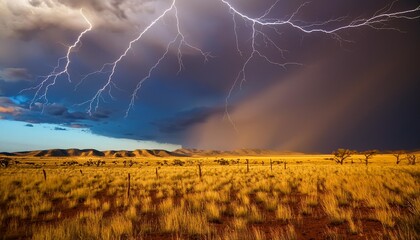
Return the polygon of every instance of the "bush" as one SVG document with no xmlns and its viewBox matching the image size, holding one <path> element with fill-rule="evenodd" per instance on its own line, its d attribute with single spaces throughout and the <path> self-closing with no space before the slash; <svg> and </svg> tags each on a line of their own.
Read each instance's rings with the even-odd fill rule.
<svg viewBox="0 0 420 240">
<path fill-rule="evenodd" d="M 173 160 L 173 164 L 171 165 L 178 166 L 182 166 L 186 163 L 185 162 L 178 159 L 174 159 L 176 160 Z"/>
</svg>

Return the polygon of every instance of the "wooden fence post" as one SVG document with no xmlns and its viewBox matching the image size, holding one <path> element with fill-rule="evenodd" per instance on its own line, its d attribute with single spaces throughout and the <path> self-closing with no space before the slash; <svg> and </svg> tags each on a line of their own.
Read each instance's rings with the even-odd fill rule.
<svg viewBox="0 0 420 240">
<path fill-rule="evenodd" d="M 127 195 L 129 199 L 130 196 L 130 173 L 128 173 L 128 184 Z"/>
<path fill-rule="evenodd" d="M 249 159 L 246 159 L 247 168 L 247 172 L 249 172 Z"/>
<path fill-rule="evenodd" d="M 43 170 L 44 180 L 45 182 L 47 179 L 47 175 L 45 170 L 43 168 L 42 172 Z"/>
<path fill-rule="evenodd" d="M 273 166 L 272 159 L 270 159 L 270 164 L 271 174 L 273 171 Z"/>
<path fill-rule="evenodd" d="M 286 169 L 286 166 L 287 164 L 285 160 L 284 165 L 284 169 Z"/>
<path fill-rule="evenodd" d="M 158 168 L 156 168 L 156 179 L 159 179 Z"/>
<path fill-rule="evenodd" d="M 202 180 L 202 175 L 201 164 L 198 164 L 198 167 L 200 180 Z"/>
</svg>

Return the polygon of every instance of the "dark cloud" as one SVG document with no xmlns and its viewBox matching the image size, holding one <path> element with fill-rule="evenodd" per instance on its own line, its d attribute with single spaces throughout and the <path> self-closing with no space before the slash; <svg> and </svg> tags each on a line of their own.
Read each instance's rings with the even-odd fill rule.
<svg viewBox="0 0 420 240">
<path fill-rule="evenodd" d="M 56 103 L 52 104 L 45 105 L 43 109 L 45 113 L 56 116 L 61 116 L 65 113 L 67 113 L 67 108 L 65 106 L 58 104 L 54 104 Z"/>
<path fill-rule="evenodd" d="M 29 104 L 29 99 L 19 96 L 12 98 L 4 97 L 0 97 L 0 115 L 2 118 L 19 121 L 28 122 L 26 126 L 33 127 L 32 123 L 51 123 L 60 124 L 67 127 L 74 128 L 90 128 L 92 125 L 88 122 L 97 122 L 100 118 L 92 116 L 85 112 L 71 111 L 63 105 L 57 103 L 49 104 L 42 104 L 38 102 L 33 104 L 31 108 Z M 106 111 L 102 114 L 101 119 L 106 118 Z"/>
<path fill-rule="evenodd" d="M 29 0 L 29 2 L 32 6 L 37 7 L 39 7 L 41 5 L 42 1 L 43 0 Z"/>
<path fill-rule="evenodd" d="M 61 116 L 65 119 L 67 119 L 71 121 L 82 120 L 94 121 L 98 121 L 102 119 L 105 119 L 109 117 L 109 115 L 103 114 L 105 113 L 99 115 L 95 114 L 90 115 L 90 114 L 86 112 L 74 111 L 69 111 L 67 108 L 66 110 Z"/>
<path fill-rule="evenodd" d="M 103 119 L 108 118 L 111 113 L 109 112 L 111 111 L 105 110 L 97 110 L 99 111 L 95 111 L 92 115 L 93 118 L 98 119 Z"/>
<path fill-rule="evenodd" d="M 0 105 L 2 106 L 11 105 L 15 103 L 8 97 L 6 97 L 0 96 Z"/>
<path fill-rule="evenodd" d="M 66 128 L 56 127 L 55 126 L 54 130 L 59 131 L 67 131 L 67 129 Z"/>
<path fill-rule="evenodd" d="M 105 119 L 109 117 L 109 111 L 103 110 L 94 113 L 90 115 L 90 114 L 86 112 L 76 111 L 71 111 L 65 106 L 61 104 L 56 103 L 50 104 L 42 104 L 38 102 L 33 105 L 32 110 L 39 111 L 43 113 L 62 118 L 68 120 L 72 121 L 79 120 L 86 120 L 97 121 L 100 119 Z"/>
<path fill-rule="evenodd" d="M 29 127 L 34 127 L 34 125 L 32 124 L 27 124 L 24 126 Z"/>
<path fill-rule="evenodd" d="M 6 97 L 0 97 L 0 116 L 4 117 L 3 118 L 7 116 L 16 116 L 20 114 L 23 110 L 20 106 L 16 105 L 12 100 Z"/>
<path fill-rule="evenodd" d="M 156 140 L 160 141 L 162 139 L 159 139 L 157 135 L 141 135 L 139 136 L 133 133 L 125 133 L 124 136 L 126 136 L 128 138 L 133 138 L 139 140 L 152 141 L 156 141 Z"/>
<path fill-rule="evenodd" d="M 26 81 L 31 80 L 32 78 L 31 74 L 29 73 L 27 69 L 23 68 L 7 68 L 0 70 L 0 80 L 6 81 L 7 82 Z"/>
<path fill-rule="evenodd" d="M 193 127 L 194 125 L 205 122 L 207 118 L 215 114 L 219 114 L 225 110 L 221 108 L 199 107 L 189 110 L 178 112 L 174 116 L 156 121 L 152 123 L 158 127 L 159 131 L 165 134 L 170 134 L 185 131 L 185 130 Z"/>
<path fill-rule="evenodd" d="M 89 119 L 89 114 L 88 114 L 85 112 L 68 112 L 66 109 L 66 112 L 62 115 L 67 119 L 80 120 L 85 119 Z"/>
</svg>

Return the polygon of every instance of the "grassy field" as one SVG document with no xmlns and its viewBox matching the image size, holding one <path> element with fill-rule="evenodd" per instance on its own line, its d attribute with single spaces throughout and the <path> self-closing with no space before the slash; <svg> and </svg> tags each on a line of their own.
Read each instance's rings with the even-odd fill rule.
<svg viewBox="0 0 420 240">
<path fill-rule="evenodd" d="M 342 165 L 334 163 L 329 155 L 288 155 L 284 156 L 258 157 L 158 158 L 153 159 L 131 158 L 70 158 L 39 158 L 23 157 L 12 160 L 18 162 L 0 170 L 0 234 L 2 239 L 236 239 L 240 240 L 255 239 L 420 239 L 420 167 L 403 161 L 397 165 L 392 155 L 376 155 L 367 166 L 359 160 L 364 157 L 355 155 Z"/>
</svg>

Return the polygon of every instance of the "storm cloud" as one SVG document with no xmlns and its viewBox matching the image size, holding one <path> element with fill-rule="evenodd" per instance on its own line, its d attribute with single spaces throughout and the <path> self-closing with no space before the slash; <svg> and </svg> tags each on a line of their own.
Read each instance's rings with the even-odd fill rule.
<svg viewBox="0 0 420 240">
<path fill-rule="evenodd" d="M 176 113 L 174 116 L 165 119 L 161 119 L 158 121 L 152 123 L 157 126 L 160 132 L 168 134 L 180 132 L 185 131 L 190 128 L 195 126 L 197 124 L 205 122 L 208 118 L 215 114 L 225 113 L 223 108 L 215 108 L 217 109 L 206 107 L 200 107 L 189 110 Z"/>
<path fill-rule="evenodd" d="M 153 17 L 156 9 L 163 5 L 168 5 L 170 1 L 144 0 L 140 1 L 128 0 L 111 0 L 107 1 L 99 0 L 36 0 L 22 1 L 2 1 L 0 4 L 0 13 L 3 17 L 0 20 L 0 28 L 4 34 L 28 40 L 32 38 L 41 32 L 50 29 L 66 29 L 75 30 L 85 27 L 86 23 L 80 14 L 81 8 L 95 26 L 108 29 L 114 31 L 119 31 L 125 28 L 131 28 L 145 23 L 145 19 Z"/>
<path fill-rule="evenodd" d="M 171 0 L 51 0 L 9 1 L 0 1 L 0 118 L 31 123 L 54 123 L 64 127 L 85 128 L 97 135 L 180 144 L 186 147 L 221 149 L 246 148 L 266 148 L 308 151 L 329 151 L 338 147 L 394 149 L 399 148 L 416 148 L 420 142 L 419 84 L 420 74 L 417 62 L 420 50 L 419 20 L 396 18 L 383 24 L 383 30 L 366 27 L 345 30 L 333 35 L 318 33 L 308 34 L 286 25 L 275 29 L 265 26 L 258 26 L 253 47 L 251 22 L 232 15 L 227 6 L 220 1 L 177 0 L 177 17 L 174 9 L 158 22 L 119 59 L 129 45 L 145 28 L 171 4 Z M 393 1 L 341 1 L 323 0 L 306 4 L 300 11 L 295 12 L 304 1 L 278 1 L 266 18 L 284 21 L 293 16 L 297 23 L 306 26 L 321 26 L 327 29 L 350 23 L 355 19 L 370 17 Z M 262 16 L 275 1 L 249 1 L 231 0 L 230 4 L 252 17 Z M 78 45 L 69 54 L 68 73 L 40 84 L 47 74 L 60 72 L 65 64 L 67 49 L 88 26 L 83 13 L 94 28 L 85 34 Z M 133 90 L 166 51 L 165 58 L 161 60 L 135 97 L 133 108 L 125 115 L 132 98 Z M 392 11 L 416 8 L 412 1 L 402 0 L 393 4 Z M 239 74 L 254 47 L 267 59 L 257 54 L 247 63 L 244 73 L 246 80 L 242 82 Z M 113 69 L 112 82 L 96 100 L 95 95 L 107 81 Z M 38 92 L 37 86 L 48 89 L 48 93 Z M 297 64 L 278 66 L 272 62 Z M 109 63 L 119 60 L 114 70 Z M 178 36 L 177 19 L 182 35 Z M 201 53 L 209 53 L 207 61 Z M 182 45 L 181 38 L 189 44 Z"/>
<path fill-rule="evenodd" d="M 2 80 L 8 82 L 24 81 L 31 80 L 32 78 L 31 74 L 29 73 L 27 69 L 23 68 L 7 68 L 0 70 L 0 80 Z"/>
</svg>

